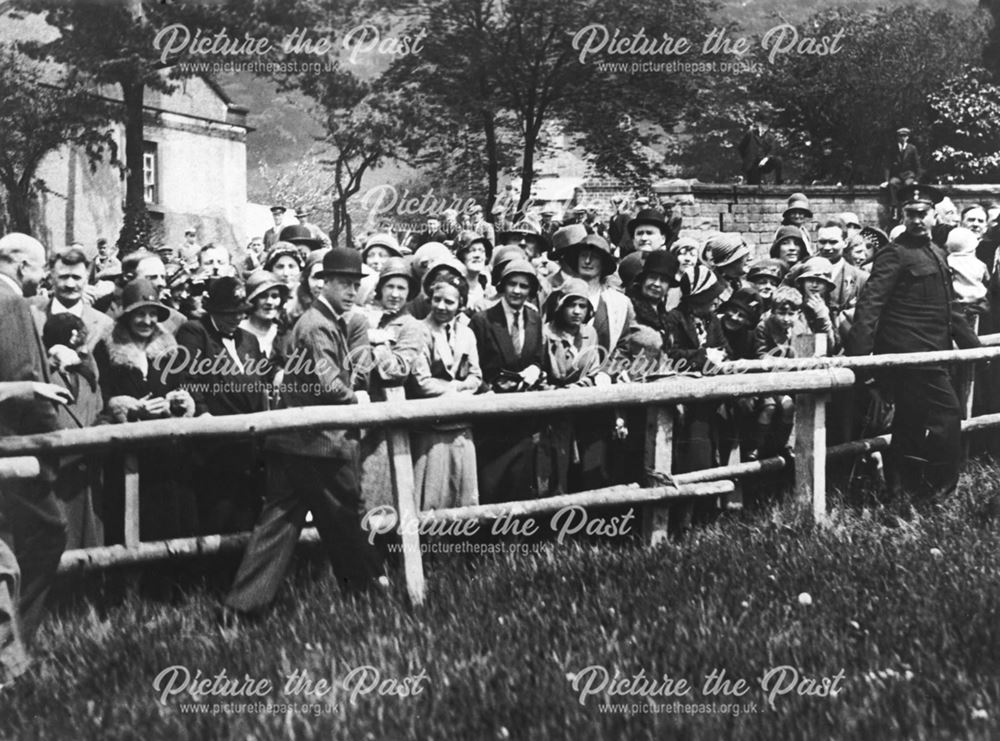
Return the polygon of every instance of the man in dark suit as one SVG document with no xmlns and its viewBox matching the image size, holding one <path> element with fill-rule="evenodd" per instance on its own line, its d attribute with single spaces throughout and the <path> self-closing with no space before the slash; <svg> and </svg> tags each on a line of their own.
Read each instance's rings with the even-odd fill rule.
<svg viewBox="0 0 1000 741">
<path fill-rule="evenodd" d="M 236 278 L 227 276 L 210 281 L 204 305 L 205 316 L 185 322 L 177 331 L 176 338 L 181 349 L 178 363 L 182 387 L 189 391 L 195 403 L 195 414 L 225 415 L 254 413 L 267 410 L 264 358 L 255 336 L 239 328 L 239 324 L 250 309 L 243 284 Z M 241 532 L 252 528 L 259 513 L 263 487 L 263 468 L 258 465 L 253 440 L 209 441 L 198 446 L 194 453 L 194 483 L 199 507 L 198 522 L 203 534 Z"/>
<path fill-rule="evenodd" d="M 43 470 L 43 475 L 36 480 L 5 482 L 0 490 L 0 581 L 0 683 L 12 680 L 26 669 L 27 661 L 22 641 L 28 644 L 40 621 L 45 600 L 66 542 L 65 523 L 53 491 L 51 471 Z M 11 233 L 0 240 L 0 382 L 47 382 L 49 377 L 46 357 L 28 304 L 23 297 L 34 293 L 45 272 L 45 249 L 38 241 L 25 234 Z M 0 404 L 0 436 L 51 432 L 59 427 L 52 402 L 32 397 L 10 399 Z"/>
<path fill-rule="evenodd" d="M 233 614 L 256 614 L 272 601 L 287 570 L 307 513 L 311 512 L 339 582 L 345 591 L 364 591 L 381 576 L 380 556 L 361 529 L 362 503 L 359 484 L 359 452 L 356 432 L 321 428 L 274 434 L 266 440 L 267 490 L 263 510 L 248 545 L 234 583 L 225 603 L 223 621 L 229 621 Z M 336 404 L 352 404 L 367 400 L 366 392 L 355 392 L 346 314 L 353 308 L 362 276 L 360 252 L 339 246 L 326 254 L 318 276 L 326 280 L 322 293 L 292 329 L 289 339 L 290 354 L 284 386 L 284 400 L 289 408 Z"/>
<path fill-rule="evenodd" d="M 469 324 L 476 338 L 485 389 L 500 392 L 531 390 L 542 382 L 542 325 L 540 315 L 527 300 L 539 289 L 539 282 L 530 263 L 522 258 L 515 258 L 506 263 L 497 279 L 501 300 L 492 307 L 473 316 Z M 537 494 L 534 459 L 534 443 L 538 431 L 524 418 L 515 425 L 501 424 L 492 421 L 475 426 L 475 441 L 477 452 L 480 502 L 485 504 L 534 498 Z"/>
<path fill-rule="evenodd" d="M 881 186 L 888 189 L 890 206 L 894 219 L 899 206 L 899 190 L 904 186 L 912 185 L 920 181 L 922 170 L 918 151 L 914 145 L 908 142 L 912 131 L 904 126 L 896 131 L 897 139 L 896 144 L 888 155 L 885 170 L 885 179 Z"/>
<path fill-rule="evenodd" d="M 282 205 L 273 205 L 270 209 L 274 222 L 274 226 L 266 231 L 264 235 L 264 246 L 265 252 L 271 248 L 279 239 L 280 232 L 284 225 L 284 218 L 287 208 Z"/>
<path fill-rule="evenodd" d="M 751 124 L 738 145 L 738 150 L 741 156 L 745 184 L 757 185 L 761 184 L 762 175 L 773 171 L 776 185 L 782 183 L 782 159 L 774 153 L 776 143 L 770 131 L 765 129 L 762 121 L 758 119 Z"/>
<path fill-rule="evenodd" d="M 969 326 L 954 299 L 950 273 L 942 250 L 930 240 L 930 231 L 935 219 L 934 204 L 941 200 L 941 194 L 930 186 L 914 185 L 901 189 L 905 230 L 896 240 L 876 252 L 870 276 L 860 295 L 846 349 L 849 355 L 948 350 L 954 341 L 961 349 L 981 345 Z M 893 494 L 909 493 L 912 503 L 926 505 L 956 490 L 961 456 L 960 427 L 962 413 L 946 364 L 896 369 L 888 375 L 895 401 L 890 456 Z"/>
</svg>

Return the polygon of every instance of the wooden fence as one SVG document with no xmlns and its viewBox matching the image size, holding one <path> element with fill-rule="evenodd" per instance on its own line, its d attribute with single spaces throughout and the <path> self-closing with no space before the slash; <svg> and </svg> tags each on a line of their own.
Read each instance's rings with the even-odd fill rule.
<svg viewBox="0 0 1000 741">
<path fill-rule="evenodd" d="M 125 477 L 125 541 L 123 545 L 71 550 L 62 555 L 61 572 L 242 549 L 249 533 L 142 542 L 139 532 L 140 474 L 135 451 L 145 447 L 204 439 L 252 437 L 289 430 L 332 428 L 385 428 L 408 595 L 418 605 L 425 598 L 419 531 L 428 523 L 492 519 L 554 512 L 569 505 L 635 504 L 640 507 L 644 541 L 653 545 L 666 537 L 667 513 L 672 500 L 686 497 L 737 497 L 740 478 L 782 470 L 789 464 L 783 457 L 751 462 L 738 462 L 738 453 L 728 466 L 672 476 L 674 411 L 677 405 L 747 396 L 795 394 L 795 446 L 793 455 L 797 500 L 810 504 L 813 515 L 820 522 L 826 514 L 826 460 L 828 455 L 856 455 L 885 445 L 887 437 L 826 449 L 826 405 L 830 392 L 854 386 L 856 367 L 912 365 L 943 361 L 964 363 L 1000 357 L 1000 347 L 874 358 L 815 358 L 817 368 L 786 370 L 771 365 L 738 367 L 739 373 L 711 377 L 670 377 L 656 381 L 586 389 L 406 400 L 398 388 L 387 403 L 297 408 L 255 414 L 139 422 L 0 439 L 0 479 L 37 477 L 41 461 L 72 453 L 125 452 L 123 476 Z M 408 428 L 426 422 L 505 420 L 512 417 L 638 406 L 646 410 L 646 449 L 642 482 L 549 498 L 419 512 L 415 499 Z M 965 430 L 1000 426 L 1000 414 L 966 421 Z M 318 538 L 314 528 L 303 532 L 304 541 Z"/>
</svg>

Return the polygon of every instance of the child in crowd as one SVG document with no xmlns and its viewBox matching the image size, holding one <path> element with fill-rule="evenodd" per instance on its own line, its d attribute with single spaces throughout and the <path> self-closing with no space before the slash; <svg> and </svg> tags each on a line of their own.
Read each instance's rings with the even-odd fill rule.
<svg viewBox="0 0 1000 741">
<path fill-rule="evenodd" d="M 781 260 L 774 258 L 762 258 L 751 264 L 748 272 L 747 279 L 754 288 L 762 303 L 762 313 L 770 309 L 772 296 L 776 288 L 780 285 L 785 273 L 785 265 Z"/>
<path fill-rule="evenodd" d="M 826 354 L 831 355 L 836 353 L 840 345 L 839 336 L 829 304 L 829 296 L 835 285 L 832 279 L 832 264 L 825 257 L 813 256 L 801 264 L 796 271 L 792 271 L 788 277 L 801 292 L 803 301 L 801 311 L 811 333 L 826 335 L 827 341 Z"/>
<path fill-rule="evenodd" d="M 587 324 L 592 319 L 594 311 L 588 297 L 588 288 L 585 282 L 576 278 L 568 278 L 550 296 L 545 306 L 546 323 L 543 328 L 543 367 L 550 385 L 557 388 L 577 388 L 593 386 L 600 371 L 602 360 L 596 330 Z M 567 493 L 570 464 L 577 458 L 573 416 L 563 416 L 550 422 L 547 430 L 541 437 L 541 449 L 539 453 L 539 490 L 541 495 L 554 495 Z"/>
<path fill-rule="evenodd" d="M 947 262 L 952 275 L 953 288 L 956 300 L 963 310 L 971 326 L 975 327 L 979 316 L 988 309 L 987 288 L 989 273 L 987 266 L 976 256 L 976 250 L 980 240 L 978 236 L 970 230 L 963 227 L 954 227 L 948 234 L 945 244 L 948 253 Z"/>
<path fill-rule="evenodd" d="M 802 313 L 803 297 L 799 291 L 789 286 L 781 286 L 774 291 L 771 311 L 759 322 L 755 334 L 755 348 L 757 358 L 774 357 L 794 357 L 792 346 L 795 337 L 812 333 Z M 757 397 L 753 411 L 755 426 L 749 460 L 756 460 L 779 450 L 786 444 L 792 428 L 794 413 L 794 399 L 789 395 Z"/>
</svg>

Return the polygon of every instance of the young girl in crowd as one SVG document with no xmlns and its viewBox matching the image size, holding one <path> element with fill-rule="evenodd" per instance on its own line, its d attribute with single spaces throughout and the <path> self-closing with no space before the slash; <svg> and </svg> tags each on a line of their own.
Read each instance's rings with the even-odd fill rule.
<svg viewBox="0 0 1000 741">
<path fill-rule="evenodd" d="M 593 386 L 601 365 L 600 353 L 596 331 L 587 324 L 593 316 L 594 310 L 588 298 L 588 289 L 585 282 L 576 278 L 567 278 L 560 287 L 553 292 L 546 303 L 546 323 L 543 328 L 543 366 L 550 385 L 557 388 L 576 388 Z M 551 422 L 541 436 L 542 449 L 539 455 L 539 483 L 540 495 L 554 495 L 567 493 L 569 468 L 576 449 L 573 418 L 564 416 L 556 421 Z"/>
<path fill-rule="evenodd" d="M 802 294 L 802 313 L 806 323 L 812 333 L 825 335 L 827 339 L 827 346 L 824 354 L 831 355 L 836 353 L 840 345 L 838 332 L 828 303 L 830 294 L 835 285 L 832 279 L 832 265 L 826 258 L 814 256 L 802 263 L 797 270 L 790 273 L 789 277 Z"/>
<path fill-rule="evenodd" d="M 429 315 L 423 320 L 424 339 L 421 353 L 417 357 L 411 379 L 412 397 L 425 398 L 459 393 L 472 394 L 479 389 L 482 379 L 475 336 L 466 324 L 455 321 L 468 299 L 468 283 L 465 277 L 442 273 L 426 287 L 431 306 Z M 478 505 L 477 462 L 471 427 L 461 422 L 431 425 L 411 435 L 416 499 L 422 510 Z"/>
</svg>

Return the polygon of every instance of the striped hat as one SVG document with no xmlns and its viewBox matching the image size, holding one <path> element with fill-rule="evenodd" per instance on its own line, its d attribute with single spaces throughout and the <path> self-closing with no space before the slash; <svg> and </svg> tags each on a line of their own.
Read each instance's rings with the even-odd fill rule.
<svg viewBox="0 0 1000 741">
<path fill-rule="evenodd" d="M 681 289 L 684 300 L 689 304 L 695 306 L 705 306 L 723 294 L 727 287 L 719 280 L 711 270 L 701 265 L 696 265 L 691 273 L 685 272 L 681 279 Z"/>
</svg>

